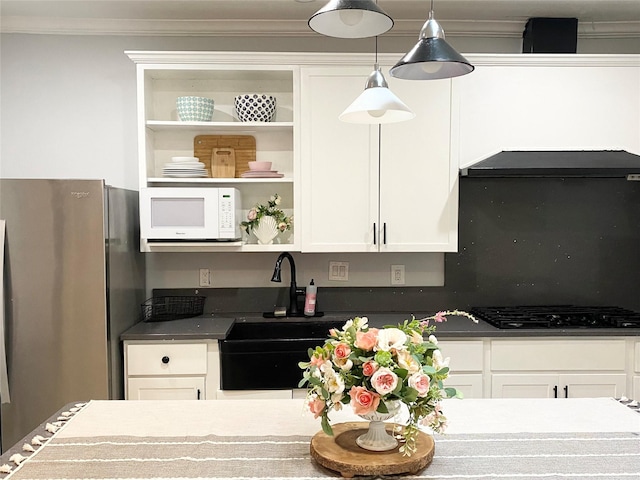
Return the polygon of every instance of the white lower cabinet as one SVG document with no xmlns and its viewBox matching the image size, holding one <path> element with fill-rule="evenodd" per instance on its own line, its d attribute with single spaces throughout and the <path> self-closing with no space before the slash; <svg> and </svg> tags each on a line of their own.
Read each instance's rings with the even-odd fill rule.
<svg viewBox="0 0 640 480">
<path fill-rule="evenodd" d="M 128 379 L 128 392 L 127 399 L 132 400 L 185 400 L 204 399 L 205 385 L 205 379 L 203 376 L 193 377 L 161 377 L 133 377 Z"/>
<path fill-rule="evenodd" d="M 490 357 L 491 398 L 551 398 L 620 397 L 627 391 L 626 342 L 622 339 L 604 340 L 600 338 L 583 340 L 553 339 L 519 340 L 495 340 L 491 342 Z"/>
<path fill-rule="evenodd" d="M 632 398 L 636 400 L 640 400 L 640 341 L 636 341 L 634 347 L 634 358 L 633 369 L 634 371 L 632 385 Z"/>
<path fill-rule="evenodd" d="M 625 391 L 627 375 L 623 373 L 615 374 L 532 374 L 492 374 L 492 398 L 577 398 L 600 397 L 621 397 Z"/>
<path fill-rule="evenodd" d="M 448 340 L 446 341 L 440 341 L 438 345 L 444 358 L 450 358 L 450 373 L 449 377 L 445 383 L 445 387 L 452 387 L 462 392 L 464 398 L 483 398 L 483 383 L 484 348 L 482 340 L 457 341 Z"/>
<path fill-rule="evenodd" d="M 217 340 L 195 340 L 191 341 L 165 341 L 161 342 L 141 341 L 124 341 L 125 391 L 125 398 L 133 400 L 184 400 L 215 399 L 219 384 L 219 352 Z"/>
</svg>

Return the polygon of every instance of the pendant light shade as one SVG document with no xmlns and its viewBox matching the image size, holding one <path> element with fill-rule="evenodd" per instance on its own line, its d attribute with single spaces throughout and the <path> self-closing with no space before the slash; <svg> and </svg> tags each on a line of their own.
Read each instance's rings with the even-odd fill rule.
<svg viewBox="0 0 640 480">
<path fill-rule="evenodd" d="M 377 63 L 373 72 L 369 75 L 365 89 L 356 99 L 339 117 L 340 120 L 348 123 L 371 124 L 394 123 L 412 119 L 416 115 L 400 99 L 389 90 L 388 85 Z"/>
<path fill-rule="evenodd" d="M 395 66 L 390 69 L 390 73 L 393 77 L 410 80 L 422 80 L 450 78 L 468 74 L 474 70 L 474 66 L 445 41 L 444 31 L 433 17 L 433 9 L 429 14 L 429 18 L 422 27 L 418 42 Z"/>
<path fill-rule="evenodd" d="M 311 29 L 326 36 L 342 38 L 363 38 L 381 35 L 393 27 L 393 19 L 377 6 L 373 0 L 331 0 L 311 17 L 308 22 Z"/>
</svg>

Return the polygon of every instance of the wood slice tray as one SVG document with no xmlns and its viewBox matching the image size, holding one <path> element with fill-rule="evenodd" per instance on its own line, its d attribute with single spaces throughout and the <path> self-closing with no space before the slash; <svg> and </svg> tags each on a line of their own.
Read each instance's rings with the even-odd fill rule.
<svg viewBox="0 0 640 480">
<path fill-rule="evenodd" d="M 235 178 L 239 178 L 241 174 L 249 170 L 248 161 L 256 161 L 256 142 L 255 137 L 247 135 L 199 135 L 194 138 L 194 156 L 204 163 L 210 177 L 212 177 L 212 154 L 215 148 L 233 148 L 235 156 Z"/>
<path fill-rule="evenodd" d="M 423 432 L 419 432 L 416 444 L 417 450 L 411 457 L 403 456 L 397 448 L 384 452 L 374 452 L 363 449 L 356 444 L 356 438 L 368 430 L 369 422 L 348 422 L 333 425 L 334 437 L 330 436 L 321 431 L 316 434 L 311 440 L 310 449 L 311 456 L 321 465 L 331 470 L 339 472 L 345 478 L 351 478 L 357 475 L 383 475 L 409 473 L 416 474 L 430 464 L 433 458 L 435 450 L 435 444 L 432 437 Z M 390 433 L 394 425 L 390 424 L 387 428 Z"/>
</svg>

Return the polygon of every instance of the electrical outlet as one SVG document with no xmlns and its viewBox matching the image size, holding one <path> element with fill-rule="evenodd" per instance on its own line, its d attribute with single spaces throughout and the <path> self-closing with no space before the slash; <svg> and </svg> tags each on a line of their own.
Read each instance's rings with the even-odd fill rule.
<svg viewBox="0 0 640 480">
<path fill-rule="evenodd" d="M 210 269 L 206 268 L 201 268 L 199 271 L 199 286 L 204 287 L 212 286 L 211 285 L 211 274 Z"/>
<path fill-rule="evenodd" d="M 405 265 L 391 265 L 391 285 L 405 285 Z"/>
<path fill-rule="evenodd" d="M 328 279 L 335 281 L 348 281 L 349 269 L 349 262 L 329 262 L 329 272 Z"/>
</svg>

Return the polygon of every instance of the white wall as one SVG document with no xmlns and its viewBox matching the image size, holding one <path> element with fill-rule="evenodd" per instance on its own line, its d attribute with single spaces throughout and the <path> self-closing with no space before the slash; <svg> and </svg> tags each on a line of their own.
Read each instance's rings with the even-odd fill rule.
<svg viewBox="0 0 640 480">
<path fill-rule="evenodd" d="M 7 178 L 81 178 L 104 179 L 110 185 L 137 190 L 137 155 L 135 116 L 135 66 L 123 52 L 127 50 L 293 51 L 370 52 L 374 49 L 373 39 L 344 40 L 315 36 L 300 38 L 265 38 L 79 36 L 3 34 L 0 39 L 0 176 Z M 215 287 L 275 285 L 269 281 L 276 254 L 157 254 L 148 254 L 148 289 L 159 287 L 196 287 L 198 268 L 212 268 Z M 407 285 L 442 285 L 444 281 L 444 256 L 440 254 L 398 254 L 312 255 L 297 255 L 300 285 L 314 277 L 320 286 L 328 285 L 328 260 L 348 261 L 352 264 L 350 279 L 344 286 L 381 286 L 390 284 L 390 264 L 405 264 Z M 473 53 L 518 53 L 521 49 L 521 38 L 456 38 L 446 37 L 458 51 Z M 579 53 L 640 53 L 640 42 L 636 39 L 578 41 Z M 380 37 L 379 52 L 404 52 L 413 46 L 417 38 Z"/>
</svg>

